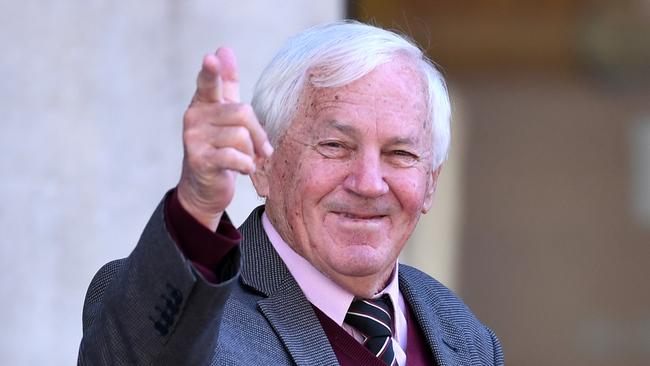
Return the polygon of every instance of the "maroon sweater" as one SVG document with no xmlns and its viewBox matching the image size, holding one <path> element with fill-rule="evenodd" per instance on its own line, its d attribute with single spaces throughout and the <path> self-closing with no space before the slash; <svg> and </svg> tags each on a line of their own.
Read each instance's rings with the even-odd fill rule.
<svg viewBox="0 0 650 366">
<path fill-rule="evenodd" d="M 385 366 L 385 364 L 335 322 L 322 312 L 317 307 L 313 306 L 317 316 L 327 336 L 341 366 L 354 365 L 375 366 Z M 417 322 L 412 316 L 410 309 L 407 307 L 406 315 L 408 334 L 408 343 L 406 351 L 406 359 L 408 366 L 433 365 L 437 364 L 429 349 L 422 332 Z"/>
<path fill-rule="evenodd" d="M 182 207 L 174 190 L 172 194 L 168 195 L 165 207 L 166 224 L 171 235 L 183 253 L 192 263 L 195 268 L 210 282 L 217 284 L 220 280 L 214 270 L 229 251 L 238 246 L 241 241 L 241 235 L 231 222 L 227 215 L 223 215 L 216 232 L 212 232 L 197 221 Z M 341 327 L 313 305 L 316 314 L 327 336 L 339 362 L 343 366 L 350 365 L 385 366 L 383 362 L 378 359 Z M 412 315 L 407 305 L 406 313 L 408 336 L 408 346 L 406 352 L 408 366 L 437 365 L 425 340 L 419 325 Z"/>
</svg>

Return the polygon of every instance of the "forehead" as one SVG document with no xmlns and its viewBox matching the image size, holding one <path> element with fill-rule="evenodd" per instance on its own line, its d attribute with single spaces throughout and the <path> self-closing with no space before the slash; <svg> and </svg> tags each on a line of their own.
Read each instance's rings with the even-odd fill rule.
<svg viewBox="0 0 650 366">
<path fill-rule="evenodd" d="M 420 67 L 411 59 L 404 56 L 398 55 L 391 61 L 380 65 L 370 72 L 362 77 L 339 87 L 315 87 L 308 82 L 302 97 L 311 103 L 329 99 L 334 95 L 343 96 L 350 99 L 378 98 L 392 98 L 399 99 L 406 98 L 411 99 L 415 102 L 424 102 L 426 91 L 423 74 Z M 318 74 L 317 70 L 312 74 Z"/>
<path fill-rule="evenodd" d="M 412 60 L 402 56 L 378 67 L 366 75 L 346 85 L 335 87 L 318 88 L 313 86 L 307 86 L 301 96 L 298 111 L 292 127 L 302 127 L 314 131 L 332 127 L 342 130 L 341 126 L 349 126 L 345 130 L 374 128 L 379 131 L 391 131 L 395 133 L 421 133 L 429 128 L 427 101 L 427 90 L 422 71 Z"/>
</svg>

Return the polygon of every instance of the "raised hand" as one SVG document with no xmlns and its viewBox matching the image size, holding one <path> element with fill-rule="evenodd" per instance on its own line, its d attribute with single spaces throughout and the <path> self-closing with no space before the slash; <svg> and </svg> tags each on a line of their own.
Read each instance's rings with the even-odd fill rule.
<svg viewBox="0 0 650 366">
<path fill-rule="evenodd" d="M 259 123 L 250 105 L 240 103 L 238 72 L 234 52 L 228 48 L 219 48 L 215 54 L 205 55 L 197 80 L 197 88 L 190 105 L 184 114 L 183 128 L 184 157 L 181 177 L 177 190 L 178 197 L 181 204 L 192 216 L 209 229 L 215 231 L 223 213 L 232 200 L 235 190 L 235 178 L 237 173 L 250 174 L 255 171 L 257 160 L 271 156 L 273 151 L 265 132 Z"/>
</svg>

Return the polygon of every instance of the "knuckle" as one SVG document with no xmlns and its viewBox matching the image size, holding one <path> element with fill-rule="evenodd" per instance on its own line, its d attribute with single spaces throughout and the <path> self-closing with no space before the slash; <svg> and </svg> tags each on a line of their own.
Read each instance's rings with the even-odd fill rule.
<svg viewBox="0 0 650 366">
<path fill-rule="evenodd" d="M 205 156 L 202 160 L 201 158 L 199 165 L 198 165 L 200 170 L 205 173 L 208 173 L 214 170 L 216 164 L 209 159 L 206 159 Z"/>
<path fill-rule="evenodd" d="M 235 148 L 230 147 L 223 149 L 223 156 L 222 161 L 224 165 L 231 169 L 241 170 L 247 167 L 246 156 L 242 154 Z"/>
<path fill-rule="evenodd" d="M 218 164 L 218 159 L 214 159 L 214 151 L 212 147 L 206 147 L 200 151 L 197 157 L 196 166 L 203 171 L 210 171 L 214 169 Z"/>
<path fill-rule="evenodd" d="M 248 130 L 245 127 L 241 126 L 237 126 L 234 130 L 233 135 L 234 133 L 234 139 L 240 143 L 244 143 L 251 138 Z"/>
<path fill-rule="evenodd" d="M 194 169 L 200 169 L 203 163 L 202 162 L 202 156 L 200 152 L 189 150 L 186 156 L 186 159 L 188 166 Z"/>
<path fill-rule="evenodd" d="M 186 145 L 191 145 L 196 143 L 197 142 L 200 135 L 195 128 L 185 128 L 183 132 L 183 140 Z"/>
<path fill-rule="evenodd" d="M 236 109 L 235 113 L 239 121 L 244 123 L 251 119 L 253 114 L 254 114 L 252 107 L 248 104 L 238 104 L 236 108 Z"/>
<path fill-rule="evenodd" d="M 183 118 L 184 128 L 188 128 L 195 124 L 198 119 L 198 114 L 196 110 L 196 108 L 190 107 L 185 112 Z"/>
<path fill-rule="evenodd" d="M 229 164 L 236 160 L 236 153 L 235 148 L 230 147 L 226 147 L 221 149 L 221 160 Z"/>
<path fill-rule="evenodd" d="M 247 117 L 251 118 L 255 114 L 252 105 L 248 104 L 244 104 L 243 103 L 242 108 Z"/>
</svg>

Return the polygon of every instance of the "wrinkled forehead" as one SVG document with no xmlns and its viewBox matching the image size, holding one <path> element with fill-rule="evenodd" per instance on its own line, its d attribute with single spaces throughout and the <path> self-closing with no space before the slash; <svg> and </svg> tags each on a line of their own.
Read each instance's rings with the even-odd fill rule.
<svg viewBox="0 0 650 366">
<path fill-rule="evenodd" d="M 353 81 L 333 87 L 322 87 L 308 81 L 302 91 L 299 100 L 294 121 L 299 121 L 304 118 L 312 120 L 317 120 L 325 114 L 338 114 L 345 113 L 354 114 L 364 112 L 369 113 L 368 108 L 378 117 L 388 117 L 403 118 L 405 123 L 414 123 L 418 129 L 429 128 L 430 119 L 428 115 L 428 92 L 424 73 L 419 65 L 409 58 L 403 57 L 398 57 L 391 61 L 380 65 L 367 74 Z"/>
</svg>

